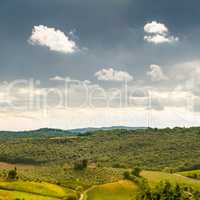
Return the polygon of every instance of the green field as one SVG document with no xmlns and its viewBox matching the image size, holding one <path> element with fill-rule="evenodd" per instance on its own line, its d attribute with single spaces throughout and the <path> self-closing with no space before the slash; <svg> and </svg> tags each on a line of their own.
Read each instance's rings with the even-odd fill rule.
<svg viewBox="0 0 200 200">
<path fill-rule="evenodd" d="M 19 199 L 38 200 L 53 200 L 66 198 L 70 196 L 76 196 L 76 193 L 72 190 L 58 186 L 53 184 L 42 182 L 42 183 L 23 181 L 1 181 L 0 184 L 0 199 L 8 199 L 10 200 L 18 198 Z"/>
<path fill-rule="evenodd" d="M 57 198 L 45 196 L 32 194 L 24 192 L 13 191 L 1 190 L 0 188 L 0 199 L 3 200 L 15 200 L 17 199 L 24 200 L 28 199 L 26 200 L 58 200 L 61 198 Z"/>
<path fill-rule="evenodd" d="M 200 190 L 200 181 L 185 177 L 181 175 L 177 174 L 172 174 L 161 172 L 147 171 L 143 171 L 142 174 L 142 176 L 146 178 L 149 182 L 152 187 L 156 186 L 159 182 L 164 181 L 168 181 L 172 183 L 172 184 L 176 184 L 177 183 L 181 185 L 185 185 L 190 186 L 195 189 Z"/>
<path fill-rule="evenodd" d="M 190 170 L 192 171 L 179 172 L 179 174 L 187 177 L 195 179 L 200 180 L 200 170 Z"/>
</svg>

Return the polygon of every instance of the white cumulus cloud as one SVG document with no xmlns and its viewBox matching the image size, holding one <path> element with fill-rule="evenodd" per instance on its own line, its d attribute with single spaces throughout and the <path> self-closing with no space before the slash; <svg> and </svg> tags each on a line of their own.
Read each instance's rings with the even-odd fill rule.
<svg viewBox="0 0 200 200">
<path fill-rule="evenodd" d="M 170 43 L 177 42 L 179 39 L 177 37 L 173 37 L 173 36 L 168 37 L 164 35 L 163 35 L 155 34 L 157 35 L 153 35 L 145 36 L 144 39 L 145 41 L 156 44 L 166 43 Z"/>
<path fill-rule="evenodd" d="M 66 79 L 64 77 L 58 76 L 53 76 L 55 77 L 50 77 L 50 79 L 48 80 L 55 81 L 64 81 Z"/>
<path fill-rule="evenodd" d="M 65 33 L 59 30 L 57 30 L 54 28 L 41 25 L 37 26 L 34 26 L 32 32 L 32 34 L 29 39 L 30 44 L 35 45 L 45 46 L 49 48 L 49 50 L 59 52 L 66 54 L 74 53 L 78 48 L 75 42 L 76 41 L 70 40 L 70 39 Z"/>
<path fill-rule="evenodd" d="M 174 36 L 170 35 L 169 29 L 165 26 L 167 25 L 154 21 L 153 21 L 150 23 L 145 24 L 144 28 L 144 32 L 147 34 L 144 36 L 144 40 L 150 43 L 156 44 L 167 43 L 171 43 L 179 41 L 179 38 Z"/>
<path fill-rule="evenodd" d="M 152 21 L 151 23 L 147 23 L 144 27 L 144 31 L 147 33 L 161 34 L 165 34 L 168 33 L 168 29 L 164 24 L 156 22 L 157 21 Z"/>
<path fill-rule="evenodd" d="M 151 80 L 155 82 L 158 81 L 165 80 L 169 79 L 168 78 L 164 73 L 162 69 L 159 65 L 152 64 L 151 66 L 150 64 L 150 71 L 148 72 L 147 73 L 148 76 L 150 76 Z"/>
<path fill-rule="evenodd" d="M 109 68 L 107 69 L 103 69 L 95 73 L 95 77 L 96 76 L 98 80 L 107 81 L 114 81 L 119 82 L 124 81 L 126 81 L 124 80 L 129 81 L 133 80 L 133 78 L 128 72 L 115 70 L 113 68 Z"/>
</svg>

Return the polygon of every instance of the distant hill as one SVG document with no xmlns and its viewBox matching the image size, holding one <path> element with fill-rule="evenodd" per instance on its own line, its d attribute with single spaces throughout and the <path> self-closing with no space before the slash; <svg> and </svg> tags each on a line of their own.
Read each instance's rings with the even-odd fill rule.
<svg viewBox="0 0 200 200">
<path fill-rule="evenodd" d="M 19 131 L 13 132 L 15 131 L 0 131 L 0 139 L 7 139 L 24 138 L 37 138 L 52 137 L 59 136 L 59 137 L 68 135 L 72 135 L 72 133 L 70 131 L 57 129 L 42 128 L 42 129 L 26 131 Z"/>
<path fill-rule="evenodd" d="M 145 129 L 145 127 L 136 127 L 120 126 L 113 126 L 109 127 L 103 127 L 97 128 L 93 127 L 83 128 L 73 129 L 69 130 L 70 132 L 75 133 L 79 133 L 94 132 L 100 130 L 105 130 L 103 131 L 112 130 L 119 129 L 134 130 L 141 129 Z"/>
<path fill-rule="evenodd" d="M 74 135 L 83 134 L 89 132 L 94 132 L 100 130 L 112 130 L 121 129 L 132 130 L 143 129 L 145 128 L 135 127 L 117 126 L 112 126 L 114 127 L 110 127 L 94 128 L 92 127 L 75 129 L 67 130 L 58 129 L 44 128 L 36 130 L 22 131 L 0 131 L 0 139 L 6 139 L 25 138 L 36 138 L 53 137 L 60 137 Z"/>
</svg>

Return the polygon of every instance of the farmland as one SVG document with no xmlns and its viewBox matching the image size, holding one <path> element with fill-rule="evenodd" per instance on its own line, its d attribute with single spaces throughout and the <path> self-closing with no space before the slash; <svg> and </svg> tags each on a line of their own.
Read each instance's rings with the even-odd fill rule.
<svg viewBox="0 0 200 200">
<path fill-rule="evenodd" d="M 57 136 L 52 136 L 52 129 L 48 136 L 48 129 L 43 129 L 36 133 L 31 137 L 31 133 L 24 133 L 13 138 L 9 137 L 5 139 L 5 132 L 0 139 L 0 199 L 37 199 L 46 200 L 66 199 L 70 198 L 86 200 L 112 200 L 125 199 L 129 200 L 136 199 L 141 187 L 135 179 L 131 180 L 127 180 L 124 176 L 125 173 L 136 167 L 142 169 L 140 176 L 142 180 L 146 180 L 151 188 L 155 188 L 162 182 L 169 182 L 172 186 L 177 184 L 181 187 L 188 187 L 196 191 L 200 191 L 200 183 L 198 177 L 200 166 L 200 128 L 176 128 L 174 129 L 150 129 L 128 130 L 123 129 L 107 130 L 99 130 L 82 134 L 72 135 L 63 131 Z M 17 171 L 17 177 L 13 180 L 8 180 L 8 173 L 14 169 Z M 40 134 L 43 130 L 45 133 Z"/>
</svg>

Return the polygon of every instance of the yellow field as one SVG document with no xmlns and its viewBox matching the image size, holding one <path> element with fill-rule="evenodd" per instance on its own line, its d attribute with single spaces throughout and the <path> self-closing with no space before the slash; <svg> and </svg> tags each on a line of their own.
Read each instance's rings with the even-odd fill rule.
<svg viewBox="0 0 200 200">
<path fill-rule="evenodd" d="M 84 200 L 124 200 L 131 200 L 134 198 L 137 191 L 137 185 L 130 181 L 119 181 L 119 182 L 101 185 L 92 187 L 91 189 L 87 191 L 83 199 Z"/>
<path fill-rule="evenodd" d="M 61 200 L 58 198 L 49 197 L 47 196 L 37 195 L 29 193 L 14 191 L 0 190 L 0 199 L 3 200 L 14 200 L 18 199 L 22 200 L 20 199 L 29 200 Z"/>
<path fill-rule="evenodd" d="M 39 199 L 43 200 L 48 200 L 61 199 L 65 197 L 67 197 L 71 195 L 76 195 L 76 193 L 72 190 L 65 188 L 52 184 L 43 182 L 39 183 L 38 182 L 18 181 L 1 181 L 0 184 L 0 199 L 5 199 L 5 197 L 10 200 L 18 198 L 22 199 L 35 200 Z"/>
</svg>

